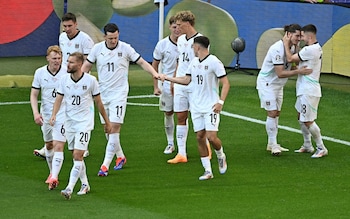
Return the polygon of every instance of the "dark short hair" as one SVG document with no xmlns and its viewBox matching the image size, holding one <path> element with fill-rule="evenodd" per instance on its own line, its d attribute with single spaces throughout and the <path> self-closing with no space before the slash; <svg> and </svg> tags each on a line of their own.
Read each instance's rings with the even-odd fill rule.
<svg viewBox="0 0 350 219">
<path fill-rule="evenodd" d="M 208 37 L 204 36 L 199 36 L 194 38 L 194 43 L 200 44 L 202 47 L 207 48 L 209 47 L 210 42 Z"/>
<path fill-rule="evenodd" d="M 117 31 L 119 32 L 119 27 L 114 23 L 109 23 L 105 25 L 104 28 L 104 33 L 106 36 L 107 32 L 113 33 Z"/>
<path fill-rule="evenodd" d="M 73 13 L 67 12 L 69 13 L 64 14 L 61 19 L 63 21 L 69 21 L 72 20 L 75 24 L 77 20 L 76 17 Z"/>
<path fill-rule="evenodd" d="M 317 29 L 315 25 L 311 24 L 309 24 L 304 26 L 303 26 L 301 30 L 301 31 L 306 32 L 310 32 L 315 34 L 317 33 Z"/>
<path fill-rule="evenodd" d="M 298 30 L 299 31 L 301 30 L 301 26 L 298 24 L 292 24 L 284 26 L 284 31 L 287 32 L 294 33 Z"/>
<path fill-rule="evenodd" d="M 171 25 L 175 23 L 176 23 L 175 16 L 171 16 L 168 21 L 169 21 L 169 25 Z"/>
</svg>

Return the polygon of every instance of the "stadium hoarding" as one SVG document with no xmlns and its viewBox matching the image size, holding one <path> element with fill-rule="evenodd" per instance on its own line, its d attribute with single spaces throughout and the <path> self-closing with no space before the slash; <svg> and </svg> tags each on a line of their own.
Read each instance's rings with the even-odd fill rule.
<svg viewBox="0 0 350 219">
<path fill-rule="evenodd" d="M 179 10 L 192 10 L 196 16 L 196 29 L 211 39 L 211 52 L 222 59 L 226 67 L 235 67 L 237 55 L 230 47 L 230 42 L 237 37 L 242 37 L 246 43 L 246 48 L 240 55 L 239 59 L 241 68 L 260 68 L 261 60 L 265 55 L 270 44 L 282 37 L 281 32 L 277 30 L 287 24 L 296 23 L 303 25 L 314 23 L 318 29 L 318 40 L 324 50 L 322 72 L 333 73 L 350 76 L 350 61 L 350 45 L 346 38 L 350 33 L 350 9 L 344 4 L 329 4 L 323 3 L 313 4 L 297 1 L 236 0 L 213 0 L 209 1 L 185 0 L 171 0 L 164 9 L 164 15 L 165 19 Z M 159 13 L 153 0 L 134 1 L 136 5 L 128 4 L 120 4 L 116 1 L 105 0 L 100 15 L 107 11 L 102 19 L 77 10 L 79 1 L 68 0 L 68 11 L 79 14 L 85 19 L 77 22 L 83 31 L 88 32 L 94 30 L 94 35 L 101 35 L 97 40 L 101 40 L 102 33 L 96 33 L 96 30 L 101 30 L 101 20 L 106 20 L 117 23 L 120 29 L 120 39 L 129 43 L 148 61 L 152 61 L 152 51 L 158 40 L 158 23 Z M 41 0 L 30 4 L 42 4 L 46 1 L 51 12 L 44 21 L 35 29 L 21 38 L 8 42 L 0 42 L 0 57 L 25 56 L 33 56 L 44 55 L 48 45 L 57 44 L 60 30 L 59 24 L 61 15 L 55 7 L 62 7 L 49 0 Z M 17 29 L 10 30 L 5 28 L 0 36 L 13 34 Z M 38 11 L 29 6 L 26 14 L 34 14 Z M 164 29 L 164 35 L 168 33 L 167 24 L 165 20 Z M 19 13 L 15 11 L 4 11 L 0 14 Z M 22 0 L 21 4 L 28 4 Z M 4 23 L 8 23 L 5 19 Z"/>
</svg>

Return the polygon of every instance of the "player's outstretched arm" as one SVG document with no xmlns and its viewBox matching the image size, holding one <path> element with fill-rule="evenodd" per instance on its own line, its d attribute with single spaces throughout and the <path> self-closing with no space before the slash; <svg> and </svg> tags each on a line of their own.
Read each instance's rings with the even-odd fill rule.
<svg viewBox="0 0 350 219">
<path fill-rule="evenodd" d="M 157 96 L 161 94 L 161 91 L 158 86 L 158 79 L 154 78 L 153 77 L 154 92 L 153 91 L 154 95 L 158 95 Z M 152 66 L 155 70 L 157 73 L 159 69 L 158 69 L 160 62 L 159 60 L 155 60 L 155 58 L 152 62 Z"/>
<path fill-rule="evenodd" d="M 152 75 L 153 77 L 153 78 L 157 79 L 159 78 L 159 74 L 158 73 L 152 66 L 152 65 L 147 62 L 141 57 L 136 63 L 140 66 L 146 71 Z"/>
<path fill-rule="evenodd" d="M 186 75 L 181 77 L 167 77 L 166 74 L 163 78 L 165 78 L 163 79 L 174 83 L 185 85 L 188 85 L 191 81 L 191 77 L 190 75 Z M 163 80 L 162 77 L 159 78 L 162 80 Z"/>
<path fill-rule="evenodd" d="M 285 70 L 283 65 L 276 65 L 274 68 L 276 73 L 279 78 L 285 78 L 300 74 L 306 75 L 312 73 L 312 69 L 310 69 L 305 66 L 303 66 L 297 69 L 293 70 Z"/>
</svg>

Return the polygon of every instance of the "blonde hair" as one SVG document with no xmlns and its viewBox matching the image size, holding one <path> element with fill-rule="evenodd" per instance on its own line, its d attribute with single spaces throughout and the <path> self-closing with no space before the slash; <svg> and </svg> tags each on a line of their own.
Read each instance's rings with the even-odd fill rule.
<svg viewBox="0 0 350 219">
<path fill-rule="evenodd" d="M 62 51 L 59 46 L 55 45 L 51 46 L 49 46 L 47 50 L 47 55 L 48 55 L 52 52 L 54 52 L 60 54 L 62 57 Z"/>
<path fill-rule="evenodd" d="M 178 21 L 189 22 L 193 27 L 195 24 L 195 15 L 190 11 L 180 11 L 175 14 L 175 20 Z"/>
<path fill-rule="evenodd" d="M 75 52 L 71 54 L 70 53 L 70 57 L 76 57 L 76 60 L 79 62 L 83 63 L 84 61 L 84 54 L 83 54 L 79 52 Z"/>
</svg>

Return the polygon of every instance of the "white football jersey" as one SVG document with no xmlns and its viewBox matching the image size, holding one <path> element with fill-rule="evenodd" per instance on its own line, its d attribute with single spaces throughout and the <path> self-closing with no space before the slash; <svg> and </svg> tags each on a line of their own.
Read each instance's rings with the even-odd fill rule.
<svg viewBox="0 0 350 219">
<path fill-rule="evenodd" d="M 303 75 L 299 74 L 297 79 L 296 88 L 297 96 L 305 94 L 311 96 L 320 97 L 322 96 L 321 91 L 321 87 L 319 81 L 321 71 L 322 63 L 322 56 L 323 52 L 321 47 L 318 42 L 308 46 L 303 47 L 301 51 L 298 54 L 301 61 L 299 65 L 300 68 L 304 66 L 313 70 L 311 74 L 307 75 Z"/>
<path fill-rule="evenodd" d="M 288 79 L 289 78 L 279 78 L 275 72 L 274 70 L 274 66 L 277 65 L 284 65 L 285 70 L 290 70 L 292 65 L 291 63 L 287 63 L 285 54 L 284 49 L 283 41 L 279 40 L 270 47 L 265 57 L 260 71 L 257 78 L 257 89 L 261 89 L 266 88 L 267 84 L 270 87 L 281 87 L 285 85 Z"/>
<path fill-rule="evenodd" d="M 64 96 L 63 100 L 66 105 L 66 117 L 65 128 L 68 132 L 89 131 L 94 128 L 94 102 L 93 97 L 100 94 L 99 90 L 98 83 L 95 77 L 89 74 L 85 73 L 81 77 L 77 82 L 72 79 L 70 74 L 68 74 L 61 80 L 60 85 L 56 92 Z"/>
<path fill-rule="evenodd" d="M 34 78 L 32 84 L 32 88 L 41 90 L 41 101 L 40 112 L 43 117 L 45 123 L 48 123 L 52 113 L 53 107 L 54 101 L 55 103 L 56 94 L 59 84 L 63 77 L 68 74 L 66 68 L 62 65 L 58 72 L 54 75 L 50 72 L 47 65 L 44 66 L 39 68 L 35 71 Z M 65 104 L 62 105 L 58 113 L 57 112 L 56 120 L 63 123 L 65 119 Z"/>
<path fill-rule="evenodd" d="M 59 37 L 59 44 L 62 51 L 62 65 L 67 66 L 67 62 L 69 55 L 73 53 L 74 52 L 79 52 L 85 55 L 89 54 L 94 44 L 94 43 L 90 36 L 84 32 L 83 31 L 79 31 L 75 37 L 71 39 L 69 39 L 66 33 L 62 32 Z"/>
<path fill-rule="evenodd" d="M 191 111 L 195 112 L 204 113 L 211 112 L 213 105 L 217 103 L 219 99 L 219 78 L 226 76 L 226 72 L 223 64 L 216 56 L 212 55 L 208 55 L 206 58 L 200 61 L 198 57 L 195 57 L 190 64 L 187 71 L 189 76 L 191 74 L 192 91 L 191 102 Z"/>
<path fill-rule="evenodd" d="M 155 48 L 153 52 L 153 56 L 154 60 L 160 61 L 162 65 L 162 71 L 161 73 L 165 74 L 170 77 L 173 77 L 173 75 L 176 69 L 177 61 L 179 55 L 177 47 L 177 44 L 170 39 L 170 35 L 157 43 Z"/>
<path fill-rule="evenodd" d="M 105 41 L 95 44 L 87 58 L 90 63 L 96 63 L 99 85 L 100 85 L 101 97 L 104 103 L 112 99 L 117 95 L 120 95 L 121 91 L 126 97 L 129 90 L 128 76 L 129 66 L 129 62 L 137 62 L 141 57 L 139 53 L 138 53 L 128 44 L 119 40 L 116 48 L 112 49 L 107 48 Z"/>
<path fill-rule="evenodd" d="M 195 58 L 195 55 L 193 49 L 194 38 L 198 36 L 202 36 L 202 34 L 198 33 L 188 39 L 186 38 L 186 34 L 179 36 L 177 43 L 178 52 L 179 54 L 178 61 L 178 65 L 176 75 L 176 77 L 186 76 L 186 72 L 190 62 Z"/>
</svg>

